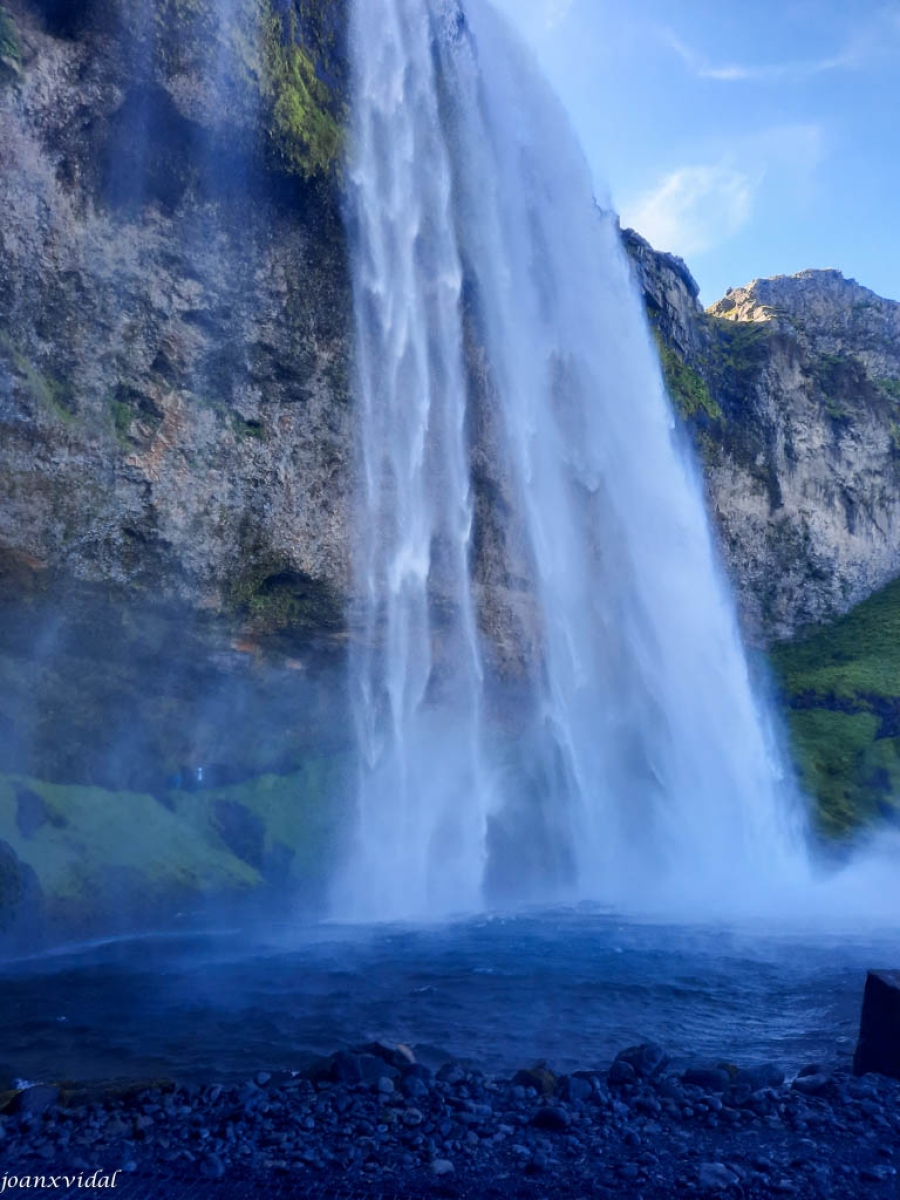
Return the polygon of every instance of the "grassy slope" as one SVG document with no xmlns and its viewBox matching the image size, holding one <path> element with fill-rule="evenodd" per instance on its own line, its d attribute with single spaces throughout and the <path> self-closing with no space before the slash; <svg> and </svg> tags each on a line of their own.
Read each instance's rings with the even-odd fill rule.
<svg viewBox="0 0 900 1200">
<path fill-rule="evenodd" d="M 75 929 L 92 921 L 118 887 L 124 899 L 139 906 L 212 895 L 236 895 L 269 886 L 314 896 L 335 853 L 342 811 L 346 765 L 340 758 L 310 760 L 303 769 L 289 776 L 264 775 L 233 786 L 194 792 L 175 791 L 160 797 L 134 792 L 113 792 L 97 787 L 54 784 L 25 777 L 0 775 L 0 842 L 6 843 L 21 862 L 34 871 L 52 924 Z M 43 810 L 36 828 L 20 823 L 23 795 Z M 271 867 L 283 864 L 275 877 Z"/>
<path fill-rule="evenodd" d="M 775 672 L 788 705 L 788 717 L 796 759 L 805 788 L 818 800 L 822 831 L 836 836 L 850 832 L 857 825 L 900 813 L 900 579 L 870 597 L 838 622 L 800 641 L 776 646 L 772 655 Z"/>
</svg>

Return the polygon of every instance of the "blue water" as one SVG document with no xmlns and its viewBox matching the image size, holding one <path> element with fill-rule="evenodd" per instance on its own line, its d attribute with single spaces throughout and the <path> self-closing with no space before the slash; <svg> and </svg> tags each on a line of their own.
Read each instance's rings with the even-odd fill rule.
<svg viewBox="0 0 900 1200">
<path fill-rule="evenodd" d="M 0 1020 L 4 1033 L 0 1073 L 32 1080 L 168 1077 L 181 1079 L 242 1078 L 257 1070 L 298 1069 L 321 1053 L 375 1037 L 412 1044 L 428 1062 L 453 1055 L 495 1072 L 544 1060 L 561 1070 L 607 1064 L 620 1048 L 641 1040 L 660 1041 L 673 1056 L 724 1058 L 739 1063 L 773 1059 L 791 1068 L 813 1060 L 833 1061 L 852 1052 L 866 967 L 897 965 L 900 948 L 895 934 L 856 935 L 636 923 L 598 912 L 555 911 L 466 921 L 427 928 L 392 927 L 283 929 L 148 937 L 89 946 L 4 965 L 0 990 Z"/>
</svg>

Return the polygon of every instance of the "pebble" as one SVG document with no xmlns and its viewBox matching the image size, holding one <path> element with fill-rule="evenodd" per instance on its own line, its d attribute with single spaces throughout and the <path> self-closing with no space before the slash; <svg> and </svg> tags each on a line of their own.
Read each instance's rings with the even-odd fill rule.
<svg viewBox="0 0 900 1200">
<path fill-rule="evenodd" d="M 32 1161 L 44 1174 L 56 1166 L 91 1170 L 101 1158 L 143 1177 L 157 1168 L 214 1180 L 278 1171 L 295 1175 L 298 1194 L 353 1193 L 356 1178 L 361 1193 L 417 1194 L 422 1172 L 454 1178 L 431 1187 L 467 1195 L 485 1195 L 494 1179 L 497 1195 L 532 1188 L 536 1197 L 627 1196 L 655 1200 L 691 1192 L 751 1200 L 784 1195 L 804 1200 L 875 1198 L 896 1187 L 895 1149 L 900 1131 L 900 1082 L 873 1076 L 853 1078 L 847 1065 L 808 1064 L 791 1083 L 773 1063 L 739 1069 L 720 1062 L 672 1066 L 656 1044 L 627 1048 L 607 1070 L 558 1075 L 542 1063 L 507 1077 L 492 1078 L 458 1064 L 448 1064 L 436 1074 L 388 1047 L 372 1044 L 322 1060 L 307 1077 L 273 1077 L 262 1071 L 241 1085 L 218 1082 L 206 1087 L 149 1086 L 143 1091 L 94 1095 L 83 1101 L 40 1083 L 15 1095 L 0 1120 L 5 1171 Z"/>
<path fill-rule="evenodd" d="M 700 1163 L 698 1178 L 700 1188 L 704 1190 L 725 1190 L 739 1181 L 736 1174 L 727 1168 L 724 1164 L 716 1162 Z"/>
</svg>

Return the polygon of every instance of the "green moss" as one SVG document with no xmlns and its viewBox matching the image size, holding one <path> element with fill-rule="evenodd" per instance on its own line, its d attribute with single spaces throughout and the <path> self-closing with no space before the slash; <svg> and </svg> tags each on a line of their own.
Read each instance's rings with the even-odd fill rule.
<svg viewBox="0 0 900 1200">
<path fill-rule="evenodd" d="M 125 899 L 135 904 L 166 902 L 177 905 L 185 899 L 206 895 L 246 893 L 270 884 L 291 885 L 305 893 L 318 894 L 336 850 L 342 819 L 342 798 L 348 794 L 346 756 L 312 758 L 290 776 L 264 775 L 234 786 L 199 792 L 172 791 L 161 800 L 149 794 L 51 783 L 27 777 L 0 776 L 0 841 L 8 845 L 7 856 L 34 870 L 52 922 L 70 927 L 94 919 L 107 920 L 110 900 L 123 885 Z M 259 853 L 247 853 L 223 825 L 222 813 L 243 815 L 249 828 L 258 830 Z M 38 827 L 22 831 L 18 818 L 19 796 L 26 790 L 40 798 L 46 820 Z M 20 900 L 20 875 L 9 869 L 0 855 L 0 915 Z"/>
<path fill-rule="evenodd" d="M 115 433 L 118 440 L 124 445 L 129 445 L 128 436 L 133 416 L 132 409 L 115 395 L 108 403 L 112 414 Z"/>
<path fill-rule="evenodd" d="M 889 377 L 883 377 L 876 380 L 877 385 L 888 398 L 895 402 L 900 403 L 900 379 Z"/>
<path fill-rule="evenodd" d="M 242 849 L 223 827 L 223 804 L 231 813 L 246 813 L 246 828 L 259 829 L 261 845 L 242 851 L 243 855 L 253 861 L 260 852 L 260 868 L 264 874 L 277 873 L 284 881 L 306 886 L 321 882 L 328 867 L 334 860 L 343 813 L 342 800 L 347 793 L 347 758 L 337 756 L 309 759 L 299 771 L 286 776 L 269 774 L 239 784 L 194 794 L 174 793 L 170 796 L 177 813 L 188 812 L 206 831 L 210 843 Z M 255 844 L 255 837 L 246 840 Z"/>
<path fill-rule="evenodd" d="M 314 61 L 301 43 L 299 23 L 293 7 L 286 12 L 276 11 L 269 0 L 264 0 L 261 20 L 263 35 L 263 93 L 269 108 L 269 135 L 271 147 L 282 169 L 307 178 L 334 170 L 339 160 L 343 140 L 342 129 L 343 113 L 338 110 L 329 88 L 318 76 Z"/>
<path fill-rule="evenodd" d="M 242 440 L 248 439 L 259 441 L 266 441 L 266 432 L 264 427 L 259 421 L 251 420 L 245 420 L 236 414 L 231 414 L 231 425 L 234 432 L 237 437 Z"/>
<path fill-rule="evenodd" d="M 4 5 L 0 5 L 0 60 L 6 60 L 11 64 L 18 65 L 21 60 L 21 48 L 16 25 L 11 15 Z"/>
<path fill-rule="evenodd" d="M 11 362 L 16 373 L 23 381 L 29 393 L 35 401 L 56 418 L 66 423 L 70 423 L 75 419 L 74 400 L 70 390 L 58 377 L 44 373 L 37 368 L 30 358 L 20 351 L 5 332 L 0 331 L 0 353 L 5 353 Z"/>
<path fill-rule="evenodd" d="M 883 814 L 893 794 L 900 791 L 900 579 L 864 601 L 843 618 L 801 640 L 776 646 L 771 655 L 776 677 L 789 708 L 789 724 L 795 756 L 805 786 L 817 802 L 821 826 L 827 833 L 844 833 Z"/>
<path fill-rule="evenodd" d="M 807 691 L 823 697 L 831 696 L 844 700 L 862 701 L 867 695 L 900 697 L 900 580 L 896 580 L 870 597 L 832 625 L 819 630 L 801 641 L 782 644 L 774 649 L 773 658 L 778 672 L 789 695 Z"/>
<path fill-rule="evenodd" d="M 316 630 L 323 631 L 342 629 L 344 621 L 342 600 L 326 583 L 315 579 L 276 558 L 264 555 L 253 568 L 233 583 L 228 606 L 249 620 L 261 632 Z"/>
<path fill-rule="evenodd" d="M 874 815 L 875 805 L 862 777 L 866 753 L 873 744 L 880 722 L 874 715 L 862 713 L 854 714 L 815 709 L 790 712 L 789 726 L 801 783 L 806 791 L 817 803 L 818 826 L 828 836 L 842 836 Z"/>
<path fill-rule="evenodd" d="M 711 356 L 713 367 L 721 374 L 732 377 L 741 387 L 745 381 L 742 377 L 757 374 L 766 355 L 768 343 L 773 333 L 771 325 L 765 322 L 736 321 L 707 314 L 706 318 L 713 334 Z"/>
<path fill-rule="evenodd" d="M 669 394 L 677 410 L 685 420 L 703 415 L 715 422 L 723 419 L 722 410 L 710 393 L 706 384 L 699 374 L 683 361 L 676 351 L 669 346 L 658 329 L 653 326 L 653 333 L 658 349 L 665 382 Z"/>
<path fill-rule="evenodd" d="M 150 794 L 109 791 L 102 788 L 56 784 L 28 778 L 0 777 L 0 836 L 36 874 L 50 906 L 59 909 L 71 904 L 86 911 L 107 888 L 108 881 L 124 875 L 143 883 L 144 890 L 150 894 L 217 891 L 251 887 L 259 883 L 259 876 L 251 868 L 206 839 L 202 823 L 176 815 Z M 51 818 L 31 836 L 22 835 L 16 819 L 18 789 L 27 788 L 41 798 Z"/>
</svg>

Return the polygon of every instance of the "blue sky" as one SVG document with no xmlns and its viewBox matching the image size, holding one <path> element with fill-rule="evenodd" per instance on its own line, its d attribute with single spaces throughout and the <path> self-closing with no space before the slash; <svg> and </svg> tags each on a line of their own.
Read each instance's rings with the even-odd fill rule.
<svg viewBox="0 0 900 1200">
<path fill-rule="evenodd" d="M 594 172 L 599 196 L 608 195 L 623 218 L 659 248 L 683 255 L 699 283 L 704 304 L 754 277 L 796 272 L 806 267 L 835 267 L 879 293 L 900 300 L 900 0 L 757 0 L 751 5 L 712 0 L 494 0 L 526 37 L 569 111 Z"/>
</svg>

